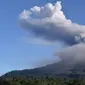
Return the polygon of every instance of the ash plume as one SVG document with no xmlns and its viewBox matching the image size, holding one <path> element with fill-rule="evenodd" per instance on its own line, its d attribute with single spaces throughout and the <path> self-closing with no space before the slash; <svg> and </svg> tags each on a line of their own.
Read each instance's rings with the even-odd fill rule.
<svg viewBox="0 0 85 85">
<path fill-rule="evenodd" d="M 62 12 L 62 8 L 61 1 L 57 1 L 55 4 L 49 3 L 46 4 L 46 5 L 39 7 L 40 6 L 35 6 L 31 8 L 28 10 L 24 10 L 24 11 L 20 13 L 19 19 L 21 27 L 23 27 L 23 29 L 25 29 L 32 34 L 32 36 L 43 39 L 47 40 L 49 42 L 61 42 L 65 43 L 65 44 L 70 47 L 64 49 L 64 51 L 57 53 L 57 57 L 58 56 L 60 57 L 62 61 L 66 61 L 67 63 L 67 61 L 73 63 L 85 61 L 85 43 L 84 45 L 85 39 L 85 25 L 81 25 L 73 22 L 69 19 L 67 19 L 63 11 Z"/>
<path fill-rule="evenodd" d="M 19 18 L 20 24 L 21 26 L 29 32 L 31 32 L 31 34 L 35 37 L 39 38 L 44 39 L 50 42 L 55 42 L 60 41 L 66 43 L 64 44 L 72 45 L 82 42 L 84 42 L 84 40 L 81 35 L 85 35 L 85 25 L 80 25 L 76 23 L 74 23 L 69 19 L 67 19 L 62 10 L 62 8 L 61 1 L 57 1 L 55 4 L 49 3 L 46 4 L 46 5 L 39 7 L 40 6 L 35 6 L 29 9 L 30 10 L 25 10 L 21 13 Z"/>
</svg>

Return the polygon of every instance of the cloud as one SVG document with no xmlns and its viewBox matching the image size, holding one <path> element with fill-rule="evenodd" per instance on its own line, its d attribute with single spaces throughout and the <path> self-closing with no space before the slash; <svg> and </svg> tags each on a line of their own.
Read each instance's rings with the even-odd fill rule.
<svg viewBox="0 0 85 85">
<path fill-rule="evenodd" d="M 21 13 L 19 19 L 20 21 L 20 25 L 29 32 L 31 32 L 32 36 L 34 36 L 38 38 L 42 38 L 43 39 L 48 40 L 48 42 L 55 42 L 60 41 L 65 43 L 66 44 L 71 45 L 76 44 L 82 42 L 84 42 L 85 40 L 84 41 L 85 36 L 83 38 L 82 35 L 85 35 L 85 29 L 85 25 L 80 25 L 76 23 L 74 23 L 69 19 L 67 19 L 62 10 L 62 6 L 60 1 L 58 1 L 54 4 L 50 3 L 48 3 L 45 5 L 40 7 L 36 6 L 33 6 L 35 7 L 28 9 L 30 10 L 25 10 Z"/>
</svg>

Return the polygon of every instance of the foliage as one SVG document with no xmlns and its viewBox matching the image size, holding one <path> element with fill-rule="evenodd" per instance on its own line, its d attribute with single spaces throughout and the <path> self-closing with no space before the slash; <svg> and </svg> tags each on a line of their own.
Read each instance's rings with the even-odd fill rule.
<svg viewBox="0 0 85 85">
<path fill-rule="evenodd" d="M 0 81 L 0 85 L 85 85 L 85 79 L 75 79 L 67 78 L 63 78 L 53 77 L 47 76 L 45 77 L 40 77 L 34 78 L 36 77 L 27 78 L 23 77 L 19 77 L 5 78 L 1 78 Z"/>
</svg>

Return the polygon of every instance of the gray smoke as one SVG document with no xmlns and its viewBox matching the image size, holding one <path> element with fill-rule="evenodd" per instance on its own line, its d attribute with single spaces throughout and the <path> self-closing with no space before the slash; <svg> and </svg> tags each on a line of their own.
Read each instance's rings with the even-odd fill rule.
<svg viewBox="0 0 85 85">
<path fill-rule="evenodd" d="M 80 63 L 85 62 L 85 44 L 83 43 L 78 44 L 67 48 L 66 48 L 61 52 L 57 53 L 57 56 L 61 58 L 61 60 L 66 62 L 67 64 L 70 63 L 74 64 L 75 63 Z"/>
</svg>

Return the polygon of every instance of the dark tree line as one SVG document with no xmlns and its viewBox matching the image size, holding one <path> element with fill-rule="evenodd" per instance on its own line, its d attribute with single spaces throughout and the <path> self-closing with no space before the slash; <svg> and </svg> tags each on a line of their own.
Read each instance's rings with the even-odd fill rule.
<svg viewBox="0 0 85 85">
<path fill-rule="evenodd" d="M 1 78 L 0 81 L 0 85 L 85 85 L 85 79 L 73 79 L 67 78 L 63 78 L 53 77 L 47 76 L 45 77 L 41 77 L 37 78 L 33 77 L 29 78 L 22 77 L 18 77 L 6 78 Z"/>
</svg>

